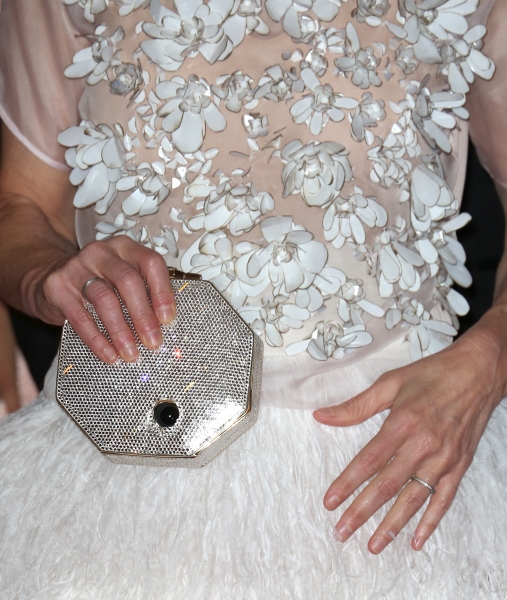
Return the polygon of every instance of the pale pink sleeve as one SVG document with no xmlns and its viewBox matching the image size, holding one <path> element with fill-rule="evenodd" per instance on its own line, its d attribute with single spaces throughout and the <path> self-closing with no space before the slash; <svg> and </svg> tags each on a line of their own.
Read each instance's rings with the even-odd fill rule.
<svg viewBox="0 0 507 600">
<path fill-rule="evenodd" d="M 507 2 L 503 0 L 497 0 L 489 15 L 487 26 L 488 32 L 486 36 L 483 51 L 486 55 L 493 59 L 496 65 L 496 72 L 491 81 L 487 81 L 477 78 L 471 89 L 467 103 L 470 113 L 470 131 L 472 139 L 477 149 L 480 160 L 491 175 L 501 185 L 507 188 L 507 38 Z"/>
<path fill-rule="evenodd" d="M 90 44 L 87 40 L 80 37 L 61 0 L 2 0 L 0 16 L 0 117 L 16 137 L 35 155 L 54 168 L 67 169 L 64 159 L 64 149 L 57 143 L 57 136 L 60 131 L 79 122 L 78 105 L 84 86 L 84 80 L 69 80 L 63 75 L 63 71 L 77 51 Z"/>
</svg>

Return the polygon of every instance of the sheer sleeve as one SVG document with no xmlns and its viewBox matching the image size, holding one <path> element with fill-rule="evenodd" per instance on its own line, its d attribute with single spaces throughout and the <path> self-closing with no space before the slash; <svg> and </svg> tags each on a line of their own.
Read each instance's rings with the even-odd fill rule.
<svg viewBox="0 0 507 600">
<path fill-rule="evenodd" d="M 0 117 L 16 137 L 35 155 L 54 168 L 67 169 L 64 159 L 64 149 L 57 143 L 57 136 L 60 131 L 78 122 L 78 102 L 83 90 L 84 82 L 66 79 L 62 73 L 76 52 L 90 43 L 80 36 L 61 0 L 2 0 L 0 16 Z"/>
<path fill-rule="evenodd" d="M 507 2 L 501 1 L 496 2 L 490 13 L 487 23 L 488 31 L 485 41 L 484 53 L 493 59 L 496 65 L 496 71 L 492 81 L 477 79 L 471 89 L 468 99 L 468 107 L 470 111 L 470 131 L 472 139 L 477 149 L 481 162 L 499 184 L 507 188 L 507 110 L 506 106 L 507 96 L 507 44 L 505 40 L 507 33 Z"/>
</svg>

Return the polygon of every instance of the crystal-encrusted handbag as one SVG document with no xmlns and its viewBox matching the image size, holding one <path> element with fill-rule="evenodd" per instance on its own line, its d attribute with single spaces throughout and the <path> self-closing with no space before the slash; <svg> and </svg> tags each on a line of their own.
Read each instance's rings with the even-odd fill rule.
<svg viewBox="0 0 507 600">
<path fill-rule="evenodd" d="M 126 309 L 122 302 L 123 311 L 138 343 L 140 357 L 134 364 L 119 359 L 114 365 L 101 362 L 80 339 L 69 323 L 65 323 L 60 346 L 56 396 L 59 403 L 97 448 L 111 460 L 120 463 L 183 467 L 201 467 L 237 438 L 257 420 L 260 396 L 263 343 L 212 285 L 198 276 L 171 270 L 171 281 L 176 298 L 177 316 L 169 325 L 162 326 L 163 344 L 158 350 L 149 350 L 139 343 Z M 90 310 L 102 333 L 107 332 L 90 305 Z"/>
</svg>

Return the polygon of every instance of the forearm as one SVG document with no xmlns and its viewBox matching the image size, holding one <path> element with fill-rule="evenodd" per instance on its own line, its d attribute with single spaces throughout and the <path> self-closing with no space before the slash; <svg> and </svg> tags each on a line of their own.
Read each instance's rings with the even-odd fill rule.
<svg viewBox="0 0 507 600">
<path fill-rule="evenodd" d="M 4 194 L 0 199 L 0 263 L 2 267 L 2 276 L 0 280 L 0 297 L 7 303 L 33 316 L 48 320 L 44 305 L 41 282 L 49 272 L 65 262 L 78 251 L 75 243 L 56 230 L 40 207 L 28 198 L 13 194 Z"/>
<path fill-rule="evenodd" d="M 491 364 L 495 366 L 495 372 L 494 381 L 490 382 L 492 387 L 492 392 L 501 398 L 507 396 L 507 234 L 504 252 L 497 271 L 493 305 L 484 315 L 474 327 L 462 337 L 463 342 L 469 344 L 472 350 L 486 354 L 490 358 Z M 498 187 L 498 194 L 507 213 L 507 190 Z"/>
</svg>

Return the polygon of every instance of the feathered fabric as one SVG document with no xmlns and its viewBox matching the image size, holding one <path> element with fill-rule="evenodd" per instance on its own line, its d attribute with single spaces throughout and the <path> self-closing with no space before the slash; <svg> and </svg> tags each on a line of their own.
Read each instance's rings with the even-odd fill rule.
<svg viewBox="0 0 507 600">
<path fill-rule="evenodd" d="M 370 555 L 365 544 L 386 511 L 382 510 L 343 546 L 334 540 L 331 532 L 339 516 L 323 509 L 322 498 L 327 487 L 382 424 L 382 415 L 349 429 L 330 428 L 316 423 L 309 411 L 261 407 L 260 422 L 202 470 L 115 465 L 102 456 L 53 401 L 41 396 L 35 404 L 10 417 L 0 427 L 0 597 L 7 600 L 114 600 L 163 599 L 328 600 L 503 599 L 507 597 L 507 503 L 504 484 L 507 479 L 507 406 L 501 405 L 494 414 L 455 501 L 435 534 L 420 553 L 409 548 L 417 517 L 379 557 Z"/>
</svg>

